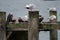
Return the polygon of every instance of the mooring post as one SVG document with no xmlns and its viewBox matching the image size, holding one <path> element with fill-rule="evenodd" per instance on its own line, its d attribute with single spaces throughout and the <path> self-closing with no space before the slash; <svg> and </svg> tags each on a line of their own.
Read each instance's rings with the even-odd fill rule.
<svg viewBox="0 0 60 40">
<path fill-rule="evenodd" d="M 51 30 L 50 33 L 50 40 L 58 40 L 58 39 L 57 36 L 58 38 L 57 34 L 57 30 Z"/>
<path fill-rule="evenodd" d="M 1 11 L 0 14 L 0 29 L 3 29 L 1 30 L 0 31 L 1 31 L 0 34 L 0 38 L 1 36 L 0 40 L 6 40 L 6 33 L 5 28 L 6 16 L 6 12 Z"/>
<path fill-rule="evenodd" d="M 38 22 L 39 18 L 38 20 L 39 15 L 39 11 L 29 11 L 29 16 L 28 29 L 28 40 L 38 40 L 39 39 L 38 26 Z"/>
<path fill-rule="evenodd" d="M 51 23 L 51 28 L 50 35 L 50 40 L 58 40 L 57 31 L 57 24 L 54 24 L 55 23 L 57 22 L 57 13 L 56 8 L 51 8 L 49 12 L 50 12 L 50 18 L 51 16 L 50 21 L 52 23 L 53 23 L 52 25 Z"/>
</svg>

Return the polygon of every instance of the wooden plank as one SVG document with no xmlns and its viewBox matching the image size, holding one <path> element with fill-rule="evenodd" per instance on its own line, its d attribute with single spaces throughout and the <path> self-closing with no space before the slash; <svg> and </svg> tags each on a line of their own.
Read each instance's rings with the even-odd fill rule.
<svg viewBox="0 0 60 40">
<path fill-rule="evenodd" d="M 23 21 L 21 24 L 15 24 L 17 23 L 13 24 L 15 23 L 10 23 L 8 26 L 9 29 L 20 28 L 28 28 L 28 22 L 24 23 Z M 50 25 L 55 24 L 56 24 L 58 29 L 60 29 L 60 22 L 54 23 L 46 22 L 42 22 L 41 25 L 43 26 L 39 26 L 39 28 L 42 27 L 43 28 L 47 28 L 45 29 L 50 28 Z M 39 25 L 40 25 L 40 24 L 39 23 Z M 24 25 L 25 25 L 25 26 L 24 27 Z"/>
<path fill-rule="evenodd" d="M 28 28 L 15 28 L 13 29 L 9 29 L 6 31 L 28 31 Z"/>
</svg>

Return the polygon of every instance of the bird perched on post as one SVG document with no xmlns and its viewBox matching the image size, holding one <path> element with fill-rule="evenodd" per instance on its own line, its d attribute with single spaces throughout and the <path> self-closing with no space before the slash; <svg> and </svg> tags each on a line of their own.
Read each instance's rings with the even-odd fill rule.
<svg viewBox="0 0 60 40">
<path fill-rule="evenodd" d="M 26 9 L 30 9 L 32 12 L 32 9 L 35 9 L 37 7 L 33 4 L 28 4 L 30 5 L 26 5 Z"/>
<path fill-rule="evenodd" d="M 44 18 L 40 15 L 39 16 L 39 22 L 41 22 Z"/>
<path fill-rule="evenodd" d="M 50 18 L 50 22 L 52 22 L 56 21 L 56 16 L 55 15 L 51 15 Z"/>
<path fill-rule="evenodd" d="M 12 21 L 13 14 L 11 13 L 9 13 L 7 17 L 7 20 L 5 26 L 6 31 L 8 29 L 7 25 L 10 24 L 8 23 Z"/>
<path fill-rule="evenodd" d="M 43 25 L 40 23 L 42 22 L 44 18 L 40 15 L 39 16 L 39 25 L 40 27 L 38 28 L 43 28 Z"/>
<path fill-rule="evenodd" d="M 50 14 L 49 21 L 54 23 L 55 22 L 57 21 L 57 10 L 54 6 L 53 8 L 49 8 Z"/>
<path fill-rule="evenodd" d="M 57 11 L 57 10 L 54 6 L 53 8 L 49 8 L 49 11 Z"/>
<path fill-rule="evenodd" d="M 13 17 L 13 14 L 11 13 L 9 13 L 7 17 L 7 22 L 11 22 Z"/>
</svg>

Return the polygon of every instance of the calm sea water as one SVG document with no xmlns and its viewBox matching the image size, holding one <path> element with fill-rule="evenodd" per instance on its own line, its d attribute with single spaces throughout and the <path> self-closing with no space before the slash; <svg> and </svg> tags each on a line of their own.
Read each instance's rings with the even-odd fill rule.
<svg viewBox="0 0 60 40">
<path fill-rule="evenodd" d="M 28 10 L 24 7 L 28 4 L 31 4 L 32 3 L 36 5 L 36 9 L 40 11 L 40 13 L 38 13 L 44 17 L 44 21 L 48 21 L 49 13 L 48 9 L 54 7 L 57 9 L 58 21 L 60 21 L 60 1 L 48 1 L 36 0 L 0 0 L 0 11 L 6 11 L 7 13 L 7 14 L 12 12 L 15 18 L 16 17 L 25 17 L 23 16 L 28 15 Z"/>
<path fill-rule="evenodd" d="M 45 32 L 46 31 L 41 31 L 39 34 L 39 40 L 50 40 L 50 38 L 49 31 Z M 60 40 L 60 30 L 58 30 L 58 40 Z"/>
</svg>

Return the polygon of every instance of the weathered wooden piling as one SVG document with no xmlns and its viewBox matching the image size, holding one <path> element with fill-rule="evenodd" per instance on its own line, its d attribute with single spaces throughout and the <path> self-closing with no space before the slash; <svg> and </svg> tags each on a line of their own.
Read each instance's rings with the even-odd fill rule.
<svg viewBox="0 0 60 40">
<path fill-rule="evenodd" d="M 39 11 L 29 11 L 29 16 L 28 29 L 28 40 L 38 40 L 39 39 L 38 26 L 38 22 L 39 18 L 38 20 L 39 15 Z"/>
<path fill-rule="evenodd" d="M 50 40 L 58 40 L 58 39 L 57 36 L 58 38 L 57 34 L 57 30 L 51 30 L 50 33 Z"/>
<path fill-rule="evenodd" d="M 0 12 L 0 25 L 1 23 L 3 27 L 4 26 L 6 21 L 6 12 Z"/>
<path fill-rule="evenodd" d="M 1 11 L 0 14 L 0 40 L 6 40 L 6 33 L 5 28 L 6 16 L 6 12 Z"/>
<path fill-rule="evenodd" d="M 51 26 L 52 28 L 50 32 L 50 40 L 58 40 L 57 31 L 57 25 L 56 24 L 52 24 Z M 50 12 L 50 16 L 55 15 L 56 17 L 56 19 L 55 19 L 49 22 L 54 23 L 56 23 L 57 22 L 57 12 L 55 8 L 49 11 Z"/>
</svg>

